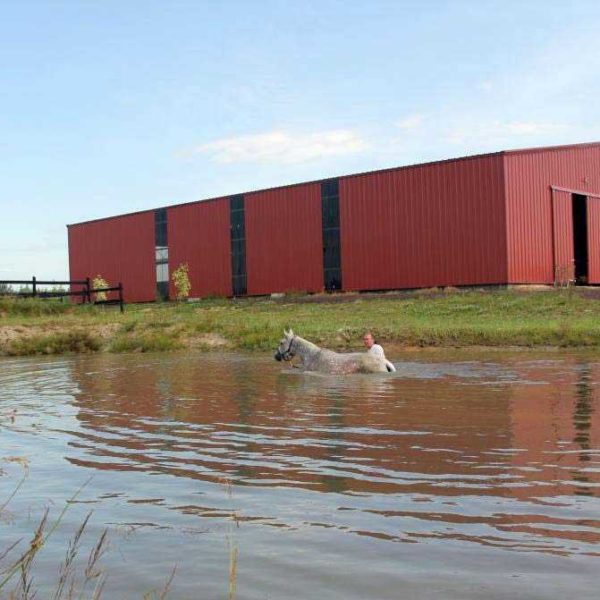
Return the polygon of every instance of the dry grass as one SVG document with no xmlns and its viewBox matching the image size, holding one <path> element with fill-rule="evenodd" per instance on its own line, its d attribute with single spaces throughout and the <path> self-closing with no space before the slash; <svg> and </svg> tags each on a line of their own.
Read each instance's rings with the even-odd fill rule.
<svg viewBox="0 0 600 600">
<path fill-rule="evenodd" d="M 95 352 L 99 350 L 101 345 L 98 339 L 86 331 L 77 330 L 75 331 L 62 331 L 54 333 L 30 336 L 18 338 L 12 341 L 6 352 L 10 356 L 50 355 L 57 354 L 82 353 Z"/>
<path fill-rule="evenodd" d="M 232 504 L 233 496 L 233 485 L 231 479 L 227 477 L 220 477 L 219 482 L 223 485 L 230 507 L 230 518 L 228 519 L 227 538 L 229 561 L 228 588 L 228 600 L 235 600 L 237 591 L 237 573 L 239 554 L 239 545 L 234 531 L 239 527 L 239 515 L 233 508 Z"/>
<path fill-rule="evenodd" d="M 24 548 L 17 552 L 22 546 L 23 539 L 17 540 L 0 554 L 0 593 L 7 590 L 7 597 L 11 600 L 32 600 L 37 593 L 33 586 L 33 575 L 35 560 L 38 554 L 45 546 L 62 521 L 70 503 L 74 501 L 84 488 L 87 482 L 67 502 L 53 525 L 48 525 L 49 510 L 45 510 L 31 538 Z M 59 567 L 59 579 L 52 600 L 71 600 L 76 597 L 82 597 L 89 587 L 95 585 L 91 598 L 95 600 L 100 597 L 103 586 L 102 569 L 98 564 L 104 554 L 107 544 L 107 530 L 104 531 L 93 548 L 88 559 L 82 582 L 78 586 L 74 566 L 75 560 L 79 552 L 81 540 L 91 515 L 90 512 L 78 528 L 68 545 L 65 559 Z M 27 476 L 27 471 L 8 499 L 2 506 L 1 513 L 15 496 Z M 8 560 L 8 565 L 2 564 Z"/>
<path fill-rule="evenodd" d="M 103 532 L 89 554 L 81 582 L 77 578 L 75 563 L 80 551 L 81 540 L 91 515 L 89 512 L 69 542 L 64 561 L 59 565 L 59 578 L 51 600 L 72 600 L 76 598 L 88 597 L 94 600 L 100 599 L 105 582 L 104 571 L 99 563 L 107 548 L 107 529 Z M 48 512 L 46 508 L 36 529 L 25 550 L 5 568 L 1 572 L 3 578 L 0 582 L 0 592 L 16 580 L 13 588 L 8 591 L 8 599 L 13 600 L 32 600 L 37 593 L 33 586 L 33 575 L 35 559 L 46 543 L 58 525 L 64 514 L 49 528 L 48 523 Z M 21 540 L 17 540 L 0 556 L 0 560 L 4 560 L 14 550 L 20 545 Z M 87 595 L 91 587 L 91 596 Z"/>
<path fill-rule="evenodd" d="M 68 542 L 65 557 L 58 567 L 58 579 L 53 594 L 44 596 L 53 600 L 72 600 L 84 598 L 98 600 L 102 599 L 106 580 L 106 572 L 101 562 L 108 549 L 108 529 L 104 529 L 92 547 L 84 564 L 79 560 L 83 538 L 92 514 L 89 512 Z M 82 491 L 87 482 L 67 502 L 57 519 L 50 526 L 48 508 L 44 511 L 37 526 L 28 542 L 24 544 L 22 539 L 17 540 L 0 551 L 0 596 L 12 600 L 33 600 L 39 596 L 34 584 L 35 562 L 38 555 L 48 543 L 49 539 L 59 526 L 69 506 Z M 143 595 L 144 600 L 166 600 L 176 572 L 175 567 L 161 590 L 153 590 Z M 15 496 L 23 482 L 23 479 L 0 508 L 0 515 Z"/>
</svg>

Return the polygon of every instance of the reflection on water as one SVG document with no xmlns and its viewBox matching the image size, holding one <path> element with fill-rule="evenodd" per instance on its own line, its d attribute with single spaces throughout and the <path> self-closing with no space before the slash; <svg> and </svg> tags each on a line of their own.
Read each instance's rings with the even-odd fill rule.
<svg viewBox="0 0 600 600">
<path fill-rule="evenodd" d="M 235 512 L 240 553 L 238 589 L 242 598 L 353 597 L 387 597 L 452 598 L 504 597 L 562 598 L 566 589 L 582 598 L 594 597 L 594 575 L 600 537 L 600 423 L 597 409 L 600 360 L 585 355 L 475 354 L 445 352 L 405 355 L 396 375 L 332 377 L 284 370 L 269 359 L 237 355 L 92 356 L 50 360 L 6 360 L 0 364 L 0 456 L 28 456 L 32 471 L 9 519 L 0 520 L 4 539 L 14 539 L 31 529 L 31 514 L 44 505 L 60 506 L 90 475 L 94 476 L 67 514 L 72 524 L 93 506 L 98 529 L 110 523 L 113 540 L 110 586 L 120 594 L 142 596 L 177 564 L 174 597 L 193 597 L 200 589 L 209 597 L 225 597 L 228 566 L 226 539 L 229 517 Z M 1 501 L 16 482 L 18 466 L 8 462 L 0 482 Z M 48 570 L 62 550 L 60 535 L 48 551 Z"/>
<path fill-rule="evenodd" d="M 591 416 L 593 411 L 592 404 L 591 369 L 588 363 L 578 365 L 578 381 L 576 385 L 576 403 L 573 418 L 573 423 L 575 430 L 575 436 L 573 441 L 578 444 L 581 450 L 578 456 L 579 461 L 584 463 L 590 461 L 591 423 Z M 586 485 L 590 480 L 584 469 L 573 471 L 573 479 L 582 486 L 575 493 L 582 495 L 593 495 L 593 491 L 590 487 Z"/>
</svg>

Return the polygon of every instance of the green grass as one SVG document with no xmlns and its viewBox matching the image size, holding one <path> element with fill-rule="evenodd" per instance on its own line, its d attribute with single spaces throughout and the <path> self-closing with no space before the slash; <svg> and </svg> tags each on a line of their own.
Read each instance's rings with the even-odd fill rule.
<svg viewBox="0 0 600 600">
<path fill-rule="evenodd" d="M 170 336 L 166 334 L 150 332 L 139 334 L 133 334 L 117 335 L 112 341 L 108 347 L 109 351 L 117 353 L 126 352 L 154 352 L 178 349 L 183 347 L 177 336 Z"/>
<path fill-rule="evenodd" d="M 0 297 L 0 317 L 8 315 L 37 316 L 63 314 L 70 311 L 73 307 L 68 301 L 62 302 L 55 299 L 50 299 L 42 301 L 32 298 L 26 298 L 16 299 L 8 297 Z"/>
<path fill-rule="evenodd" d="M 165 303 L 128 306 L 124 315 L 113 309 L 63 305 L 58 313 L 41 305 L 44 301 L 26 301 L 31 305 L 25 310 L 18 300 L 12 308 L 4 301 L 0 306 L 0 351 L 11 354 L 72 352 L 101 350 L 115 352 L 144 351 L 162 351 L 188 347 L 223 347 L 233 349 L 266 350 L 275 348 L 285 327 L 292 327 L 298 335 L 332 348 L 345 349 L 360 346 L 360 339 L 365 329 L 371 329 L 380 341 L 411 346 L 519 346 L 600 347 L 600 300 L 585 298 L 576 290 L 529 292 L 503 290 L 443 292 L 439 290 L 400 295 L 343 295 L 336 297 L 287 297 L 281 300 L 259 299 L 234 300 L 208 299 L 195 303 Z M 22 330 L 13 341 L 2 341 L 2 327 Z M 67 338 L 64 334 L 86 331 L 90 338 L 81 339 L 81 334 Z"/>
</svg>

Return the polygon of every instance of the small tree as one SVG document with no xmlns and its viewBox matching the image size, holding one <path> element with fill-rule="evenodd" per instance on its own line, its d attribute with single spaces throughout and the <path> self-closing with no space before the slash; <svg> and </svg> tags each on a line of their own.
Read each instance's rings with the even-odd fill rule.
<svg viewBox="0 0 600 600">
<path fill-rule="evenodd" d="M 93 278 L 92 283 L 92 288 L 94 289 L 105 288 L 109 287 L 109 283 L 98 274 Z M 95 295 L 95 301 L 103 301 L 107 300 L 107 292 L 97 292 Z"/>
<path fill-rule="evenodd" d="M 189 277 L 189 268 L 187 263 L 182 263 L 172 272 L 172 280 L 175 287 L 177 300 L 184 300 L 188 298 L 191 290 L 191 285 Z"/>
</svg>

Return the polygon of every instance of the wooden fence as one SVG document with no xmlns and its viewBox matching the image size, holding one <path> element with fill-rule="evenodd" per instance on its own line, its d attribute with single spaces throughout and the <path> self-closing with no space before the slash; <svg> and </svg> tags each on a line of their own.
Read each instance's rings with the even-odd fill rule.
<svg viewBox="0 0 600 600">
<path fill-rule="evenodd" d="M 0 291 L 0 295 L 5 295 L 23 297 L 53 298 L 64 297 L 80 297 L 80 303 L 88 303 L 98 305 L 119 305 L 121 312 L 124 312 L 124 298 L 123 287 L 121 283 L 114 287 L 92 288 L 90 278 L 83 280 L 61 281 L 50 281 L 38 280 L 35 276 L 30 280 L 0 280 L 0 286 L 4 285 L 9 286 L 17 285 L 24 286 L 30 286 L 30 291 L 21 292 L 12 290 L 5 292 Z M 84 289 L 74 291 L 70 289 L 67 291 L 49 291 L 37 289 L 40 286 L 46 286 L 48 285 L 59 286 L 57 285 L 80 286 Z M 117 298 L 108 298 L 104 300 L 98 300 L 98 294 L 105 293 L 117 292 Z"/>
</svg>

